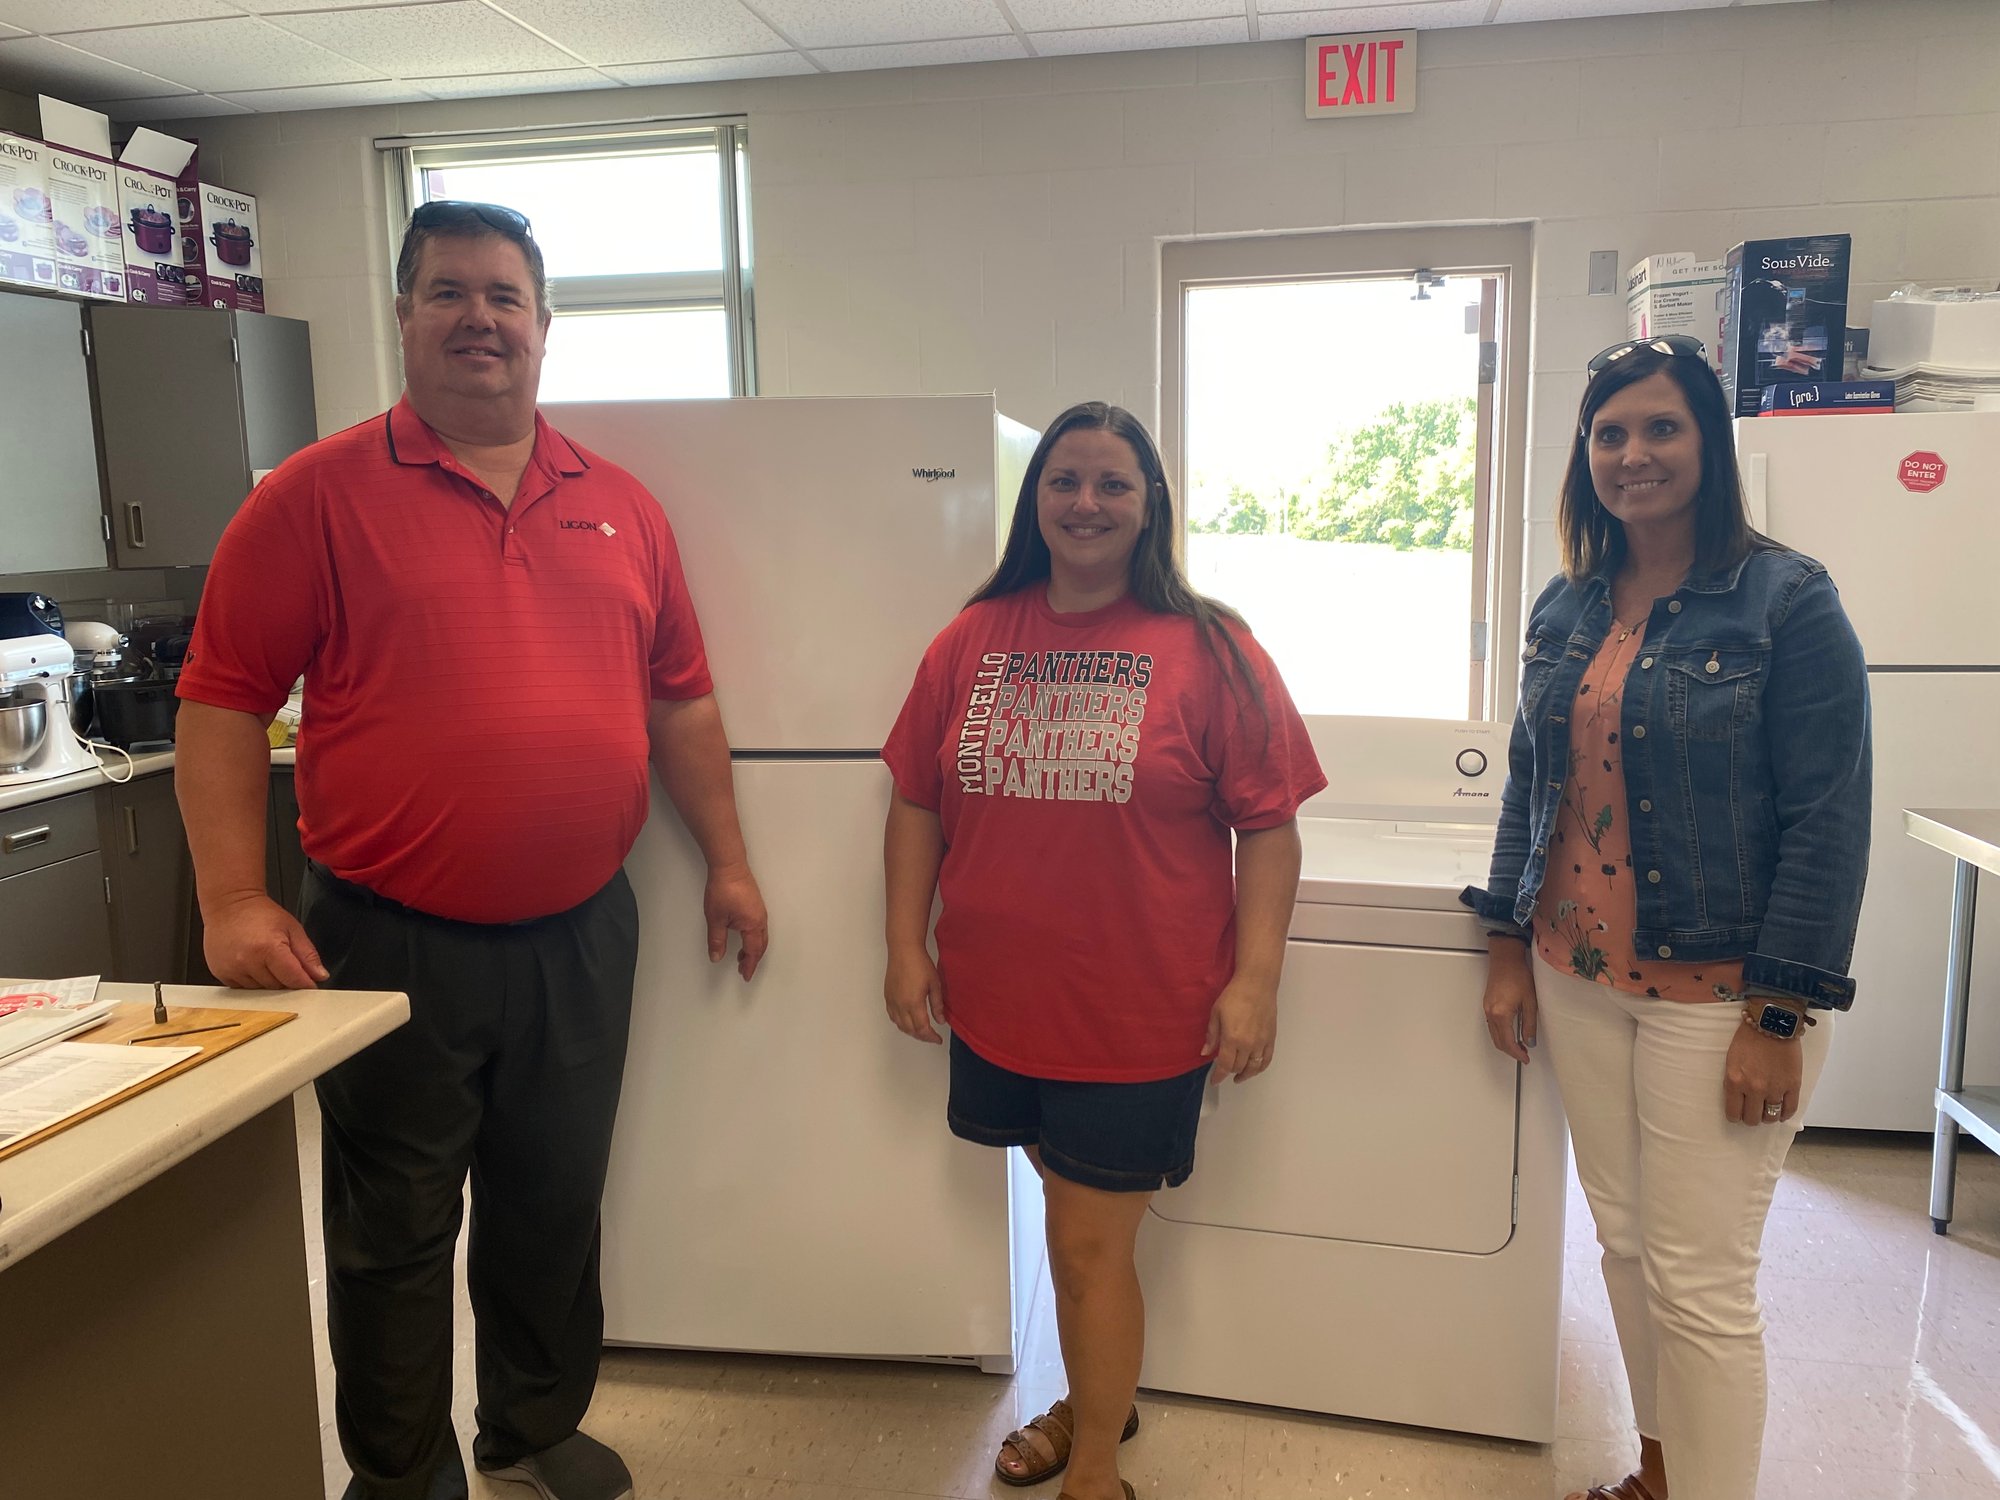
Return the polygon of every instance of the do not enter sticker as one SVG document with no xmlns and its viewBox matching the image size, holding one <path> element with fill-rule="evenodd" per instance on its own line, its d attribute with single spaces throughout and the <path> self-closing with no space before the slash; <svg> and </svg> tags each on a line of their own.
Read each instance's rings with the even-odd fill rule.
<svg viewBox="0 0 2000 1500">
<path fill-rule="evenodd" d="M 1901 462 L 1898 478 L 1904 487 L 1914 493 L 1928 493 L 1937 489 L 1947 478 L 1947 464 L 1937 453 L 1919 450 L 1907 456 Z"/>
</svg>

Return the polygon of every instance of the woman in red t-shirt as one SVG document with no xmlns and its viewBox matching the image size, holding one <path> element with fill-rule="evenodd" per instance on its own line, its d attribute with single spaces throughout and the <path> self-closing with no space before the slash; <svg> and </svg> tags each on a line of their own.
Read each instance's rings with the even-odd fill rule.
<svg viewBox="0 0 2000 1500">
<path fill-rule="evenodd" d="M 1171 499 L 1156 445 L 1128 411 L 1084 402 L 1055 419 L 1030 459 L 999 568 L 929 648 L 883 755 L 897 783 L 886 830 L 888 1012 L 907 1035 L 939 1044 L 938 1020 L 952 1028 L 949 1128 L 978 1144 L 1022 1147 L 1045 1183 L 1048 1247 L 1070 1397 L 1005 1440 L 995 1466 L 1003 1483 L 1029 1485 L 1069 1467 L 1065 1500 L 1120 1500 L 1116 1445 L 1134 1432 L 1144 1313 L 1133 1254 L 1137 1227 L 1153 1193 L 1190 1176 L 1202 1094 L 1211 1069 L 1245 1082 L 1270 1066 L 1276 1030 L 1276 995 L 1300 861 L 1296 808 L 1326 784 L 1283 681 L 1238 617 L 1192 591 L 1176 561 Z M 934 898 L 942 894 L 934 963 L 926 940 Z"/>
</svg>

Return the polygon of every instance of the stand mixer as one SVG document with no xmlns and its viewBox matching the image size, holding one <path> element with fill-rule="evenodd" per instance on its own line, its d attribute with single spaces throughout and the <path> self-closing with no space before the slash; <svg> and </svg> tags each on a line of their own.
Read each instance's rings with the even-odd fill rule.
<svg viewBox="0 0 2000 1500">
<path fill-rule="evenodd" d="M 38 594 L 0 594 L 0 788 L 98 768 L 97 758 L 74 734 L 71 718 L 74 650 L 64 638 L 61 611 L 52 601 Z"/>
</svg>

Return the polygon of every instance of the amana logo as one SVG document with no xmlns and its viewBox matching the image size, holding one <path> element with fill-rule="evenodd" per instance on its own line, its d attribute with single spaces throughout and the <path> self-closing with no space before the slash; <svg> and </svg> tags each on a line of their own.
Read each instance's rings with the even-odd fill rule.
<svg viewBox="0 0 2000 1500">
<path fill-rule="evenodd" d="M 955 478 L 955 468 L 915 467 L 911 470 L 913 478 L 921 478 L 928 482 L 935 482 L 942 479 Z"/>
<path fill-rule="evenodd" d="M 1482 790 L 1473 790 L 1462 787 L 1456 787 L 1452 795 L 1456 798 L 1489 799 L 1492 795 L 1490 791 Z"/>
<path fill-rule="evenodd" d="M 590 530 L 599 532 L 607 537 L 616 536 L 616 528 L 611 523 L 577 519 L 561 519 L 558 528 L 569 530 Z"/>
</svg>

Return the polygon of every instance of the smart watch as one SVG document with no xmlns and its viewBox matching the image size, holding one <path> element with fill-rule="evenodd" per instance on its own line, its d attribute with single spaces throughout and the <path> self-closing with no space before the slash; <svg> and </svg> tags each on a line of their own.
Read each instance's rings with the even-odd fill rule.
<svg viewBox="0 0 2000 1500">
<path fill-rule="evenodd" d="M 1797 1037 L 1803 1025 L 1811 1024 L 1810 1018 L 1802 1015 L 1799 1010 L 1783 1004 L 1760 999 L 1752 999 L 1746 1002 L 1743 1014 L 1744 1023 L 1780 1040 L 1790 1040 Z"/>
</svg>

